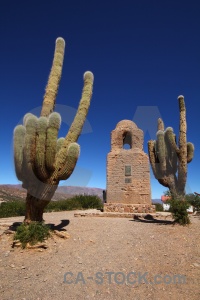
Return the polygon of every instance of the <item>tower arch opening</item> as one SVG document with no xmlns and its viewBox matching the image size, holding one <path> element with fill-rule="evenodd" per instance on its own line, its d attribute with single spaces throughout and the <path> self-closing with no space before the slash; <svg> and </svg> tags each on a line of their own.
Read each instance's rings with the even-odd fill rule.
<svg viewBox="0 0 200 300">
<path fill-rule="evenodd" d="M 126 130 L 123 134 L 123 149 L 128 150 L 128 149 L 132 149 L 132 136 L 131 132 L 127 131 Z"/>
</svg>

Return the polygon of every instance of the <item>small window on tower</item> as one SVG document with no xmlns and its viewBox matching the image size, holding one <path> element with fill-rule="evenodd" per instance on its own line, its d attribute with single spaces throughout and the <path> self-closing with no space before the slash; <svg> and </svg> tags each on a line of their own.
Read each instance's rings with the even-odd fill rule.
<svg viewBox="0 0 200 300">
<path fill-rule="evenodd" d="M 125 183 L 131 183 L 131 178 L 127 178 L 126 176 L 125 181 Z"/>
<path fill-rule="evenodd" d="M 131 176 L 131 166 L 130 165 L 126 165 L 125 168 L 125 176 Z"/>
</svg>

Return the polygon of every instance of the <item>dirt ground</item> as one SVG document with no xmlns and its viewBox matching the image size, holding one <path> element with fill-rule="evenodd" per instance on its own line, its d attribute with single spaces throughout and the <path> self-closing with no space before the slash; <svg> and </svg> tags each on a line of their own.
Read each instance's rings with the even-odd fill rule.
<svg viewBox="0 0 200 300">
<path fill-rule="evenodd" d="M 70 235 L 70 239 L 63 239 L 55 236 L 47 241 L 48 249 L 26 250 L 11 247 L 13 235 L 2 233 L 5 229 L 14 222 L 23 222 L 23 217 L 0 219 L 0 300 L 47 300 L 82 299 L 141 300 L 145 299 L 162 300 L 168 299 L 173 300 L 195 300 L 200 299 L 200 216 L 191 216 L 192 225 L 185 227 L 172 224 L 170 220 L 166 221 L 160 220 L 136 220 L 125 218 L 87 217 L 74 217 L 74 212 L 57 212 L 53 213 L 46 213 L 44 217 L 47 224 L 54 224 L 58 230 L 65 229 Z"/>
</svg>

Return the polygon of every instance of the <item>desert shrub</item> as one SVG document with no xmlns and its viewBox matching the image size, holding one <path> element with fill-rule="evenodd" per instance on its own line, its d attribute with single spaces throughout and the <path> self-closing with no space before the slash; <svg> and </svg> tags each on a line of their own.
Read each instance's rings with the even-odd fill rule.
<svg viewBox="0 0 200 300">
<path fill-rule="evenodd" d="M 160 203 L 154 203 L 156 210 L 157 211 L 163 211 L 163 205 Z"/>
<path fill-rule="evenodd" d="M 101 200 L 98 196 L 94 195 L 78 195 L 71 198 L 64 200 L 55 201 L 51 201 L 45 209 L 44 212 L 63 211 L 77 210 L 86 209 L 92 209 L 94 208 L 98 209 L 102 209 L 103 205 Z M 24 216 L 25 214 L 25 203 L 24 201 L 16 200 L 17 201 L 13 201 L 3 202 L 0 206 L 0 218 L 3 218 L 17 216 Z"/>
<path fill-rule="evenodd" d="M 18 226 L 15 234 L 14 237 L 15 240 L 19 240 L 21 242 L 22 246 L 22 248 L 25 248 L 28 242 L 31 245 L 33 245 L 37 243 L 38 242 L 42 242 L 47 238 L 50 236 L 50 228 L 49 226 L 44 224 L 45 223 L 33 222 L 29 224 L 25 224 L 23 223 L 19 226 Z"/>
<path fill-rule="evenodd" d="M 0 205 L 0 218 L 3 218 L 17 216 L 24 216 L 25 214 L 25 202 L 20 200 L 16 200 L 14 201 L 2 202 Z"/>
<path fill-rule="evenodd" d="M 91 209 L 95 208 L 98 209 L 102 209 L 103 207 L 102 201 L 98 196 L 94 195 L 78 195 L 71 199 L 73 199 L 79 203 L 80 203 L 81 207 L 84 209 Z"/>
<path fill-rule="evenodd" d="M 181 225 L 185 225 L 190 224 L 190 221 L 187 210 L 188 209 L 190 205 L 187 201 L 178 199 L 171 199 L 166 202 L 170 204 L 170 208 L 169 210 L 172 214 L 173 220 L 174 218 L 174 223 L 177 223 Z"/>
<path fill-rule="evenodd" d="M 78 195 L 71 198 L 65 200 L 55 201 L 51 201 L 45 209 L 45 212 L 58 211 L 85 209 L 90 209 L 92 208 L 101 209 L 104 207 L 100 198 L 94 195 Z"/>
<path fill-rule="evenodd" d="M 67 211 L 81 209 L 80 203 L 76 201 L 72 198 L 69 199 L 56 201 L 51 201 L 45 209 L 44 212 L 63 211 Z"/>
</svg>

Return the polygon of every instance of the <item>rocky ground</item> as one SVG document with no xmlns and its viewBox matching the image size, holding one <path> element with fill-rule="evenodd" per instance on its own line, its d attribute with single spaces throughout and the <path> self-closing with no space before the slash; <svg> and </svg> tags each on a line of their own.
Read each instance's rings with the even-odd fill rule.
<svg viewBox="0 0 200 300">
<path fill-rule="evenodd" d="M 185 227 L 171 224 L 171 220 L 152 220 L 144 219 L 134 220 L 130 218 L 86 217 L 74 217 L 74 212 L 57 212 L 53 213 L 46 213 L 44 217 L 47 224 L 54 224 L 56 229 L 65 231 L 70 234 L 70 239 L 64 239 L 54 236 L 47 241 L 48 249 L 25 250 L 11 247 L 13 235 L 12 233 L 7 234 L 3 233 L 13 222 L 23 222 L 23 217 L 0 219 L 0 300 L 48 300 L 53 299 L 57 300 L 72 299 L 109 299 L 113 300 L 130 299 L 138 300 L 149 299 L 158 300 L 163 299 L 180 300 L 195 300 L 200 299 L 200 216 L 191 216 L 192 225 Z"/>
</svg>

